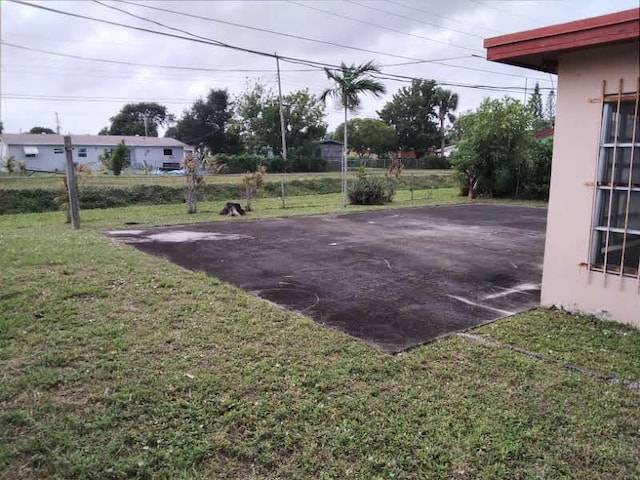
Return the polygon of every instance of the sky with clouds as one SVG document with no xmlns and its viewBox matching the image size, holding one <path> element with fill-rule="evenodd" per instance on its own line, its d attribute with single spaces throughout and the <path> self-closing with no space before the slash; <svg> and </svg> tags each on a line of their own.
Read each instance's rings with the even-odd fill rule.
<svg viewBox="0 0 640 480">
<path fill-rule="evenodd" d="M 523 99 L 525 84 L 530 90 L 537 81 L 544 90 L 555 86 L 555 76 L 485 61 L 484 38 L 638 7 L 638 0 L 430 0 L 220 1 L 60 1 L 50 0 L 30 3 L 58 10 L 182 36 L 186 35 L 143 19 L 151 20 L 205 38 L 254 50 L 334 65 L 342 61 L 349 63 L 374 60 L 389 73 L 449 83 L 482 86 L 519 87 L 512 95 Z M 248 82 L 258 81 L 277 89 L 274 59 L 215 46 L 115 26 L 46 11 L 7 0 L 0 0 L 0 116 L 5 132 L 27 131 L 35 125 L 56 129 L 55 111 L 60 117 L 61 133 L 96 134 L 126 102 L 157 101 L 177 115 L 211 88 L 227 88 L 234 97 L 243 90 Z M 305 88 L 317 95 L 330 86 L 323 71 L 299 64 L 281 63 L 283 93 Z M 475 108 L 485 96 L 503 96 L 507 92 L 455 86 L 449 88 L 459 94 L 459 111 Z M 386 79 L 387 95 L 380 99 L 366 98 L 355 116 L 372 117 L 405 82 Z M 328 104 L 327 119 L 333 129 L 343 117 L 336 105 Z M 53 53 L 119 62 L 113 63 L 59 56 Z M 141 18 L 136 18 L 108 7 L 123 9 Z M 151 10 L 144 5 L 173 11 Z M 305 37 L 314 41 L 291 37 Z"/>
</svg>

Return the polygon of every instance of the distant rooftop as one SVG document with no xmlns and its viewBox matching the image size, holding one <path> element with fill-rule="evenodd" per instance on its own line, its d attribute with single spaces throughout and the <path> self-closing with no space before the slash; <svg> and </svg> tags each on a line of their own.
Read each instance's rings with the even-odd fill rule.
<svg viewBox="0 0 640 480">
<path fill-rule="evenodd" d="M 162 137 L 124 136 L 100 135 L 71 135 L 72 144 L 86 146 L 115 146 L 124 140 L 125 144 L 129 146 L 185 147 L 193 148 L 174 138 Z M 4 143 L 11 145 L 64 145 L 64 136 L 55 134 L 34 134 L 20 133 L 16 134 L 8 133 L 1 133 L 0 138 Z"/>
<path fill-rule="evenodd" d="M 581 49 L 624 43 L 640 43 L 640 8 L 610 14 L 576 21 L 485 39 L 484 46 L 487 50 L 487 60 L 499 62 L 555 74 L 558 70 L 558 61 L 560 54 Z"/>
</svg>

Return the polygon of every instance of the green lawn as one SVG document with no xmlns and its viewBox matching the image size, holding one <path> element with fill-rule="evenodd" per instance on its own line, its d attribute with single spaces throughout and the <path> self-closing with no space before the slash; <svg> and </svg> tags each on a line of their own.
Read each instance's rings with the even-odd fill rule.
<svg viewBox="0 0 640 480">
<path fill-rule="evenodd" d="M 184 177 L 179 175 L 157 175 L 147 174 L 131 171 L 117 177 L 111 174 L 106 175 L 101 172 L 96 172 L 92 175 L 82 178 L 83 186 L 122 186 L 143 184 L 150 185 L 173 186 L 183 186 L 185 182 Z M 0 174 L 0 189 L 45 188 L 60 188 L 62 175 L 44 174 L 35 174 L 31 176 Z M 333 172 L 305 173 L 288 173 L 286 176 L 288 180 L 294 180 L 326 178 L 340 178 L 340 172 Z M 423 169 L 411 170 L 405 169 L 402 177 L 408 177 L 412 175 L 421 176 L 453 176 L 454 170 L 429 170 Z M 224 174 L 220 175 L 206 176 L 206 182 L 214 184 L 223 183 L 239 183 L 243 174 Z M 274 173 L 267 176 L 267 181 L 280 181 L 281 174 Z M 373 174 L 384 175 L 384 169 L 366 169 Z M 349 171 L 349 178 L 355 178 L 357 171 Z"/>
<path fill-rule="evenodd" d="M 323 328 L 306 317 L 284 311 L 203 274 L 191 272 L 103 237 L 97 229 L 122 227 L 124 221 L 138 221 L 146 225 L 218 220 L 216 205 L 205 204 L 198 215 L 186 217 L 183 205 L 85 211 L 83 230 L 74 232 L 61 223 L 62 214 L 0 215 L 0 478 L 34 478 L 345 479 L 628 479 L 640 477 L 640 414 L 638 393 L 507 350 L 487 346 L 456 336 L 391 357 L 338 332 Z M 478 333 L 607 373 L 638 379 L 638 332 L 619 325 L 542 310 L 481 328 Z M 277 199 L 258 200 L 256 217 L 337 212 L 338 195 L 290 199 L 292 209 L 278 209 Z M 447 189 L 413 202 L 424 205 L 463 200 Z M 397 206 L 412 204 L 400 195 Z"/>
</svg>

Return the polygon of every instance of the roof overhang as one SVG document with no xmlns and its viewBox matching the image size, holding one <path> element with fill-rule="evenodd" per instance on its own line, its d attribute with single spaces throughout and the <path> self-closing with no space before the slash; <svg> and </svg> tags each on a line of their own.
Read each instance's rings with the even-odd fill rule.
<svg viewBox="0 0 640 480">
<path fill-rule="evenodd" d="M 562 24 L 485 39 L 484 46 L 487 50 L 487 60 L 499 62 L 555 74 L 558 70 L 558 61 L 560 54 L 571 51 L 595 47 L 638 41 L 640 37 L 640 8 L 620 12 Z"/>
</svg>

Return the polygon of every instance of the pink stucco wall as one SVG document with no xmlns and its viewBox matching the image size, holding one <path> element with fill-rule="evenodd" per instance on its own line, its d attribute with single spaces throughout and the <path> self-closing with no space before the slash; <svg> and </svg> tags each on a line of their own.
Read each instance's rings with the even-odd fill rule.
<svg viewBox="0 0 640 480">
<path fill-rule="evenodd" d="M 602 95 L 602 81 L 607 80 L 607 93 L 617 93 L 620 78 L 624 81 L 624 92 L 635 91 L 640 73 L 639 64 L 640 45 L 636 43 L 587 50 L 565 54 L 559 58 L 558 89 L 552 172 L 542 287 L 542 303 L 545 307 L 554 305 L 573 311 L 592 313 L 600 317 L 640 326 L 640 284 L 637 279 L 588 271 L 585 265 L 589 257 L 589 244 L 593 197 L 599 146 L 599 136 L 602 107 L 598 100 Z"/>
</svg>

